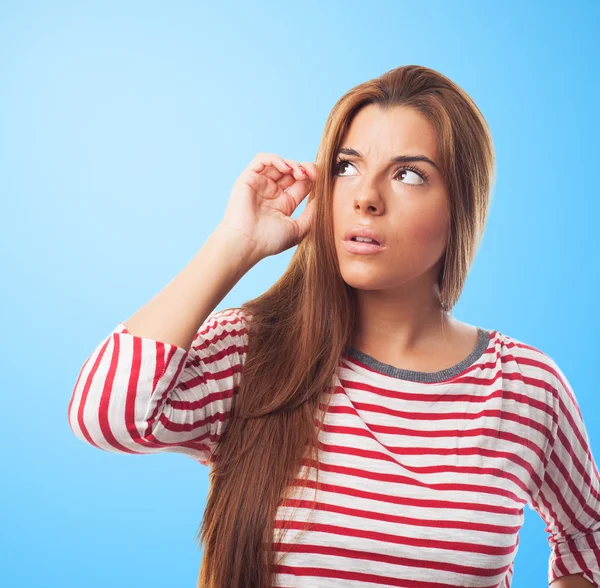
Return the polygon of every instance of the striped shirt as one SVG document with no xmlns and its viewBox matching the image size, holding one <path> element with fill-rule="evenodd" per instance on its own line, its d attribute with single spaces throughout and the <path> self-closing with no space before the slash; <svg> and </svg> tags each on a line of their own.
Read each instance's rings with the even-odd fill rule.
<svg viewBox="0 0 600 588">
<path fill-rule="evenodd" d="M 405 588 L 510 587 L 526 504 L 544 519 L 550 548 L 548 583 L 564 575 L 580 574 L 595 586 L 600 587 L 600 476 L 590 448 L 588 435 L 573 389 L 553 359 L 541 351 L 497 331 L 478 327 L 479 339 L 471 354 L 453 367 L 429 374 L 390 366 L 352 347 L 342 355 L 332 383 L 333 397 L 320 438 L 321 465 L 316 508 L 310 513 L 315 485 L 291 484 L 292 494 L 280 503 L 277 511 L 275 548 L 283 558 L 276 569 L 273 586 L 334 588 L 401 587 Z M 122 321 L 93 351 L 80 370 L 68 407 L 68 421 L 75 436 L 105 451 L 134 454 L 176 451 L 208 466 L 237 394 L 247 347 L 247 318 L 239 308 L 213 312 L 199 329 L 190 350 L 130 334 Z M 304 460 L 297 481 L 308 471 L 314 481 L 312 462 Z M 294 521 L 279 541 L 282 520 Z"/>
</svg>

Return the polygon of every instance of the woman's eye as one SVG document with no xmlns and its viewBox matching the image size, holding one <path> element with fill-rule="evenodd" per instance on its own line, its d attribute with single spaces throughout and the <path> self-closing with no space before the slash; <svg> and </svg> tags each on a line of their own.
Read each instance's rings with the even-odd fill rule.
<svg viewBox="0 0 600 588">
<path fill-rule="evenodd" d="M 411 170 L 407 169 L 401 169 L 397 174 L 399 178 L 404 174 L 410 174 L 413 176 L 412 180 L 408 182 L 409 184 L 414 185 L 419 185 L 424 183 L 424 181 L 422 177 L 417 173 Z"/>
<path fill-rule="evenodd" d="M 342 161 L 338 163 L 337 168 L 337 174 L 341 176 L 340 172 L 342 168 L 346 165 L 351 165 L 351 163 L 347 161 Z"/>
</svg>

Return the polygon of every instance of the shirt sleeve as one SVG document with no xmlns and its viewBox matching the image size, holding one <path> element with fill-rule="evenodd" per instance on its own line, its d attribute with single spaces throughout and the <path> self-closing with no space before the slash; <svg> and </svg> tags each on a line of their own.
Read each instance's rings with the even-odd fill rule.
<svg viewBox="0 0 600 588">
<path fill-rule="evenodd" d="M 536 496 L 532 501 L 532 506 L 546 523 L 550 553 L 548 572 L 548 583 L 567 575 L 581 575 L 596 588 L 600 587 L 600 476 L 591 449 L 587 430 L 575 395 L 569 382 L 558 366 L 550 357 L 547 362 L 550 375 L 546 388 L 553 398 L 552 422 L 543 478 Z"/>
<path fill-rule="evenodd" d="M 209 464 L 213 450 L 223 431 L 237 394 L 247 349 L 247 318 L 240 309 L 228 309 L 211 313 L 198 331 L 189 350 L 170 344 L 130 334 L 122 321 L 94 350 L 81 368 L 68 405 L 68 422 L 73 433 L 81 440 L 95 447 L 110 452 L 140 454 L 167 452 L 181 453 L 205 465 Z"/>
</svg>

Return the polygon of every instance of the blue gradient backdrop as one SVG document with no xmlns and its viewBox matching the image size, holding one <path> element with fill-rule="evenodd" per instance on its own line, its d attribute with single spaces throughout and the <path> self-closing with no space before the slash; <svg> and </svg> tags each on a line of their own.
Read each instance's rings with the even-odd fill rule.
<svg viewBox="0 0 600 588">
<path fill-rule="evenodd" d="M 600 389 L 597 378 L 598 296 L 598 163 L 600 51 L 594 38 L 600 13 L 600 3 L 435 1 L 425 3 L 393 2 L 229 2 L 221 7 L 205 2 L 38 2 L 4 0 L 0 5 L 0 190 L 2 206 L 1 256 L 3 481 L 0 487 L 0 584 L 7 587 L 118 588 L 195 587 L 202 552 L 193 539 L 200 523 L 207 494 L 207 469 L 180 454 L 134 456 L 105 453 L 79 441 L 68 428 L 67 405 L 80 367 L 99 341 L 167 284 L 186 265 L 221 219 L 235 178 L 259 150 L 298 160 L 314 159 L 325 120 L 335 101 L 351 87 L 401 64 L 425 64 L 451 77 L 473 97 L 491 126 L 497 156 L 498 176 L 486 233 L 454 315 L 461 320 L 502 331 L 553 356 L 572 383 L 585 420 L 596 460 L 600 457 Z M 528 507 L 516 561 L 514 588 L 547 587 L 548 545 L 542 519 Z M 283 272 L 293 253 L 292 249 L 255 265 L 218 307 L 234 306 L 265 291 Z"/>
</svg>

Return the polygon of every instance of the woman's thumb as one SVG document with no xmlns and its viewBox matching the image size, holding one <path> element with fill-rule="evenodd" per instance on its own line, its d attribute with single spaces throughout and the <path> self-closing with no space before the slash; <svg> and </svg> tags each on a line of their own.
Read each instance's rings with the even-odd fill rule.
<svg viewBox="0 0 600 588">
<path fill-rule="evenodd" d="M 315 200 L 313 199 L 308 201 L 305 208 L 301 214 L 296 221 L 296 223 L 299 229 L 298 239 L 301 241 L 309 231 L 312 225 L 314 218 L 314 204 Z"/>
</svg>

